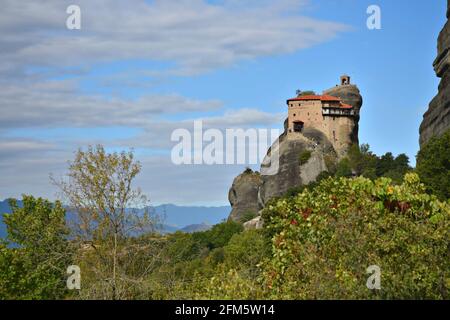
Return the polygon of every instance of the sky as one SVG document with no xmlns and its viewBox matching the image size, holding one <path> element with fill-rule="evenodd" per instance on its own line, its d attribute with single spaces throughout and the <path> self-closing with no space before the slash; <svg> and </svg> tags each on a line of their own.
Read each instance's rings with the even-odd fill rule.
<svg viewBox="0 0 450 320">
<path fill-rule="evenodd" d="M 172 131 L 181 128 L 192 130 L 194 120 L 202 120 L 206 128 L 280 128 L 287 114 L 286 99 L 293 97 L 297 89 L 321 92 L 337 84 L 341 74 L 349 74 L 363 95 L 359 137 L 361 143 L 368 143 L 374 153 L 407 153 L 413 166 L 418 149 L 419 125 L 430 101 L 436 95 L 439 80 L 433 72 L 432 63 L 436 56 L 436 39 L 446 20 L 446 0 L 402 0 L 165 0 L 95 0 L 55 0 L 33 1 L 0 0 L 0 199 L 30 194 L 55 199 L 57 190 L 50 182 L 49 175 L 63 176 L 76 149 L 102 143 L 110 152 L 133 149 L 143 168 L 136 182 L 155 204 L 170 203 L 181 205 L 224 205 L 233 179 L 246 165 L 175 165 L 171 160 L 171 151 L 177 142 L 171 141 Z M 66 28 L 67 7 L 74 4 L 81 8 L 81 30 L 70 30 Z M 370 4 L 381 8 L 381 30 L 369 30 L 366 24 Z"/>
</svg>

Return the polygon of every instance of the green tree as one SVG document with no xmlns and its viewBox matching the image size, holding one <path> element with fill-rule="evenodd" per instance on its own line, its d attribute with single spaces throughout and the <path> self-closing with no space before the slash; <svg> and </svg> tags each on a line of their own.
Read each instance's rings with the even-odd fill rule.
<svg viewBox="0 0 450 320">
<path fill-rule="evenodd" d="M 352 169 L 350 161 L 348 158 L 344 158 L 338 163 L 336 173 L 335 175 L 338 177 L 348 177 L 352 176 Z"/>
<path fill-rule="evenodd" d="M 67 238 L 68 234 L 65 218 L 65 210 L 59 201 L 53 204 L 46 200 L 24 195 L 21 207 L 16 200 L 10 200 L 11 214 L 4 214 L 4 221 L 7 227 L 7 241 L 0 245 L 0 298 L 5 299 L 62 299 L 66 293 L 66 268 L 71 265 L 72 253 L 72 248 Z"/>
<path fill-rule="evenodd" d="M 259 270 L 257 266 L 264 258 L 269 256 L 270 250 L 270 243 L 268 243 L 260 230 L 249 230 L 233 235 L 229 242 L 224 248 L 224 263 L 231 269 L 241 270 L 245 272 L 247 276 L 251 276 L 255 278 L 259 274 Z"/>
<path fill-rule="evenodd" d="M 134 246 L 132 251 L 127 245 L 128 238 L 140 232 L 153 232 L 156 222 L 149 209 L 149 203 L 146 196 L 133 183 L 141 168 L 140 163 L 135 160 L 132 152 L 109 153 L 100 145 L 95 147 L 89 147 L 86 151 L 80 150 L 76 153 L 75 160 L 69 164 L 69 171 L 66 177 L 60 181 L 52 180 L 60 189 L 63 196 L 76 214 L 74 230 L 74 240 L 80 244 L 80 261 L 85 281 L 81 291 L 82 297 L 93 298 L 120 299 L 126 298 L 130 287 L 136 287 L 145 276 L 149 269 L 142 265 L 142 274 L 130 274 L 130 265 L 134 261 L 133 257 L 140 257 L 135 250 L 149 251 L 144 245 Z"/>
<path fill-rule="evenodd" d="M 422 147 L 417 156 L 417 171 L 422 180 L 425 184 L 428 192 L 433 193 L 441 199 L 446 200 L 450 198 L 450 129 L 445 134 L 440 137 L 433 137 L 427 144 Z"/>
<path fill-rule="evenodd" d="M 391 170 L 395 169 L 394 157 L 392 153 L 391 152 L 387 152 L 387 153 L 380 157 L 377 166 L 377 176 L 379 177 L 384 176 L 385 173 Z"/>
<path fill-rule="evenodd" d="M 202 232 L 197 232 L 192 235 L 193 239 L 198 242 L 203 244 L 211 250 L 217 248 L 224 247 L 230 240 L 234 234 L 242 232 L 243 228 L 242 224 L 235 222 L 230 220 L 216 225 L 210 230 Z"/>
</svg>

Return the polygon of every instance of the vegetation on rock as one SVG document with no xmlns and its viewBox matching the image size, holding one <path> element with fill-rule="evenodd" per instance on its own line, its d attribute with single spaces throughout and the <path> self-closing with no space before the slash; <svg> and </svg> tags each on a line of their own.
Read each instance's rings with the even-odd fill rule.
<svg viewBox="0 0 450 320">
<path fill-rule="evenodd" d="M 426 184 L 428 193 L 437 195 L 442 200 L 450 199 L 450 130 L 449 130 L 440 137 L 434 137 L 425 145 L 420 150 L 417 157 L 417 171 L 422 181 Z"/>
</svg>

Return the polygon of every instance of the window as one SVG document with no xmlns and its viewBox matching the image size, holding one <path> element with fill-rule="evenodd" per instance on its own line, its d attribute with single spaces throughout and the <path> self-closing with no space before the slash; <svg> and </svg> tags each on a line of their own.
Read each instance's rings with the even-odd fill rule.
<svg viewBox="0 0 450 320">
<path fill-rule="evenodd" d="M 293 123 L 294 125 L 294 132 L 302 132 L 304 127 L 304 123 L 301 121 L 297 121 Z"/>
</svg>

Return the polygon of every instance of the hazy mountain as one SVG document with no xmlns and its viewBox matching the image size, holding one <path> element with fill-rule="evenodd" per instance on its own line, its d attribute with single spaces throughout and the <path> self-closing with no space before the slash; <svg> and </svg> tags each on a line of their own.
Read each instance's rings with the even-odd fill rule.
<svg viewBox="0 0 450 320">
<path fill-rule="evenodd" d="M 194 224 L 204 224 L 213 225 L 219 223 L 228 217 L 231 210 L 230 206 L 213 207 L 193 206 L 179 206 L 171 204 L 163 204 L 165 205 L 154 206 L 155 212 L 165 217 L 164 223 L 173 226 L 182 227 Z"/>
<path fill-rule="evenodd" d="M 191 232 L 207 230 L 213 225 L 219 223 L 228 217 L 231 210 L 230 206 L 214 207 L 190 206 L 179 206 L 171 204 L 166 204 L 153 207 L 155 212 L 163 217 L 161 233 L 170 233 L 178 230 L 186 232 Z M 6 200 L 0 202 L 0 217 L 1 214 L 10 212 L 8 201 Z M 0 237 L 4 237 L 6 234 L 6 228 L 1 218 L 0 220 Z M 68 213 L 68 220 L 72 214 Z"/>
<path fill-rule="evenodd" d="M 212 228 L 212 225 L 206 224 L 207 223 L 203 223 L 201 224 L 195 224 L 189 225 L 179 230 L 180 231 L 188 233 L 190 233 L 204 231 L 208 230 Z"/>
</svg>

